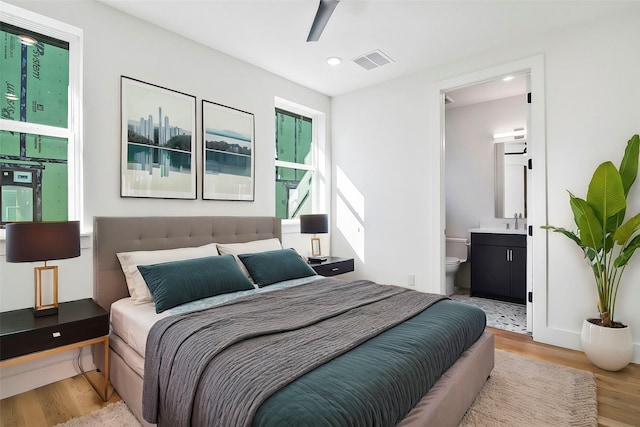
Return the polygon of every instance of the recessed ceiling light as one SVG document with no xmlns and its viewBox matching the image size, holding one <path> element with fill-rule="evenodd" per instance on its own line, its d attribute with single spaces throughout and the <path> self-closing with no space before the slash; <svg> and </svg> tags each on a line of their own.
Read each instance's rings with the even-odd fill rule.
<svg viewBox="0 0 640 427">
<path fill-rule="evenodd" d="M 342 61 L 342 59 L 338 57 L 330 57 L 326 60 L 328 64 L 332 66 L 336 66 L 340 64 Z"/>
<path fill-rule="evenodd" d="M 509 76 L 505 76 L 502 80 L 506 82 L 510 81 L 510 80 L 514 79 L 514 76 L 512 75 L 507 75 Z"/>
<path fill-rule="evenodd" d="M 34 38 L 24 35 L 19 35 L 18 37 L 20 41 L 21 44 L 28 46 L 32 46 L 38 43 L 37 42 Z"/>
</svg>

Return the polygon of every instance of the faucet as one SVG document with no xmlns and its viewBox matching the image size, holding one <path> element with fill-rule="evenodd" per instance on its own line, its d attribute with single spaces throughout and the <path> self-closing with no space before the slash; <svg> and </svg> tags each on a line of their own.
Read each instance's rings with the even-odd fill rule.
<svg viewBox="0 0 640 427">
<path fill-rule="evenodd" d="M 518 214 L 516 213 L 514 213 L 515 225 L 514 229 L 515 228 L 517 231 L 518 227 Z"/>
</svg>

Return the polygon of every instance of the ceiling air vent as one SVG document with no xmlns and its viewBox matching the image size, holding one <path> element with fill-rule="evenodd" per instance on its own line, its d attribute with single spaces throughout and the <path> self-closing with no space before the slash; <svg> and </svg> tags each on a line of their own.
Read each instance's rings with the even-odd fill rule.
<svg viewBox="0 0 640 427">
<path fill-rule="evenodd" d="M 370 70 L 393 62 L 393 60 L 378 49 L 365 55 L 353 59 L 353 63 L 354 62 L 362 67 L 367 70 Z"/>
</svg>

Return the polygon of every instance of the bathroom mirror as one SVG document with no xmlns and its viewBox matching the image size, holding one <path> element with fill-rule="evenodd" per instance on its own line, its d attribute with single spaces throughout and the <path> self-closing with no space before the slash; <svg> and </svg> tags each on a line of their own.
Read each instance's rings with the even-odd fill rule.
<svg viewBox="0 0 640 427">
<path fill-rule="evenodd" d="M 524 218 L 527 218 L 527 206 L 526 202 L 527 194 L 527 164 L 528 158 L 526 148 L 527 147 L 526 140 L 522 139 L 505 142 L 495 143 L 495 218 L 513 218 L 516 213 Z"/>
</svg>

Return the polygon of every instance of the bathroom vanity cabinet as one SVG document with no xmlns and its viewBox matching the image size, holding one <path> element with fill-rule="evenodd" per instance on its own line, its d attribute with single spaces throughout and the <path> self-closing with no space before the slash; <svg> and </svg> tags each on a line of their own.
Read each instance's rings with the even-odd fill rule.
<svg viewBox="0 0 640 427">
<path fill-rule="evenodd" d="M 471 296 L 477 296 L 519 303 L 525 303 L 526 287 L 526 235 L 522 234 L 476 233 L 471 233 L 471 287 L 470 292 Z"/>
</svg>

